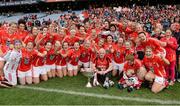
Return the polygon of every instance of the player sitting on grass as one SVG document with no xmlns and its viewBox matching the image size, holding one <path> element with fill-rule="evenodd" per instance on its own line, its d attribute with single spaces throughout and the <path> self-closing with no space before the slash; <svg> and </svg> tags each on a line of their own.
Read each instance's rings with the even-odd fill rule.
<svg viewBox="0 0 180 106">
<path fill-rule="evenodd" d="M 118 84 L 118 88 L 121 89 L 126 88 L 127 86 L 128 90 L 127 88 L 128 92 L 134 91 L 132 90 L 136 89 L 139 89 L 141 85 L 141 83 L 138 78 L 137 73 L 137 72 L 140 68 L 142 65 L 140 61 L 141 60 L 135 59 L 133 54 L 130 54 L 126 56 L 126 60 L 127 60 L 124 65 L 123 73 L 123 77 L 119 80 Z"/>
</svg>

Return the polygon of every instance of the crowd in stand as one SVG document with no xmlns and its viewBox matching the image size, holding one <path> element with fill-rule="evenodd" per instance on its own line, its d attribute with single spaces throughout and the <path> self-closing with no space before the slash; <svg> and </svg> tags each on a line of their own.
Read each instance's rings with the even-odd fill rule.
<svg viewBox="0 0 180 106">
<path fill-rule="evenodd" d="M 180 10 L 175 6 L 167 5 L 159 7 L 151 6 L 134 6 L 130 7 L 116 7 L 90 8 L 81 12 L 85 19 L 82 19 L 72 11 L 68 13 L 60 16 L 58 20 L 54 20 L 52 19 L 47 22 L 29 25 L 28 20 L 21 19 L 17 22 L 7 23 L 2 24 L 0 28 L 0 66 L 1 86 L 7 87 L 17 85 L 17 82 L 22 85 L 29 84 L 37 84 L 42 81 L 46 81 L 51 78 L 68 76 L 70 77 L 77 76 L 78 72 L 91 71 L 95 74 L 92 82 L 94 86 L 102 85 L 105 88 L 111 87 L 114 83 L 112 80 L 113 76 L 119 78 L 117 86 L 120 90 L 127 87 L 129 92 L 135 89 L 140 89 L 142 85 L 146 84 L 150 87 L 152 92 L 157 93 L 169 86 L 173 86 L 176 80 L 176 71 L 180 70 L 179 68 L 180 36 Z"/>
</svg>

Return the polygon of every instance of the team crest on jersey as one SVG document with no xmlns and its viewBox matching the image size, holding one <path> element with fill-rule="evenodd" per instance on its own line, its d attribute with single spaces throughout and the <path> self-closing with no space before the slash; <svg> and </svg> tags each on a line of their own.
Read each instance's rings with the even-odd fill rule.
<svg viewBox="0 0 180 106">
<path fill-rule="evenodd" d="M 106 53 L 110 53 L 110 50 L 106 50 Z"/>
<path fill-rule="evenodd" d="M 24 64 L 26 64 L 26 65 L 30 63 L 30 59 L 28 58 L 24 58 Z"/>
<path fill-rule="evenodd" d="M 86 56 L 85 53 L 82 53 L 82 57 L 84 58 Z"/>
<path fill-rule="evenodd" d="M 6 43 L 7 47 L 8 46 L 12 43 L 11 42 L 7 40 Z"/>
<path fill-rule="evenodd" d="M 50 55 L 50 60 L 53 60 L 55 56 L 54 55 Z"/>
<path fill-rule="evenodd" d="M 116 55 L 118 57 L 120 57 L 120 52 L 117 52 Z"/>
<path fill-rule="evenodd" d="M 77 56 L 75 59 L 75 62 L 78 62 L 79 58 Z"/>
</svg>

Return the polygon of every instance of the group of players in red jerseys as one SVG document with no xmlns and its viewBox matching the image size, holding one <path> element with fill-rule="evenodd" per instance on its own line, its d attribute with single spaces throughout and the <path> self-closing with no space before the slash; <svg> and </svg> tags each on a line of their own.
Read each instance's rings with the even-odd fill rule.
<svg viewBox="0 0 180 106">
<path fill-rule="evenodd" d="M 105 89 L 111 86 L 115 83 L 110 78 L 118 76 L 118 88 L 122 89 L 127 87 L 129 92 L 135 89 L 140 89 L 142 83 L 148 83 L 152 92 L 157 93 L 161 91 L 169 85 L 173 85 L 175 81 L 176 50 L 178 46 L 177 41 L 172 35 L 171 29 L 167 29 L 164 33 L 160 35 L 162 39 L 153 38 L 149 33 L 144 30 L 142 25 L 128 20 L 127 23 L 114 21 L 115 22 L 103 21 L 102 26 L 96 25 L 99 21 L 95 21 L 98 22 L 92 25 L 86 21 L 86 24 L 77 27 L 75 23 L 73 23 L 67 27 L 59 27 L 58 24 L 53 22 L 49 25 L 42 27 L 33 26 L 31 31 L 25 30 L 26 24 L 22 22 L 16 23 L 11 23 L 6 26 L 0 27 L 0 64 L 1 86 L 7 87 L 7 84 L 13 86 L 17 85 L 17 82 L 22 85 L 29 84 L 37 84 L 41 81 L 46 81 L 51 78 L 58 77 L 71 76 L 69 77 L 77 76 L 78 72 L 90 70 L 94 72 L 94 78 L 92 82 L 94 86 L 102 85 Z M 162 29 L 162 25 L 159 23 L 155 23 L 155 29 Z M 177 28 L 179 28 L 179 23 L 176 23 Z M 109 31 L 110 25 L 112 29 Z M 120 34 L 116 34 L 117 31 Z"/>
</svg>

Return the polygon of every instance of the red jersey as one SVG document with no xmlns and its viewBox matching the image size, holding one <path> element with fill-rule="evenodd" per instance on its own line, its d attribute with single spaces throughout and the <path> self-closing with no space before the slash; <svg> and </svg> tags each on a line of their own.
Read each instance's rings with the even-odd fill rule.
<svg viewBox="0 0 180 106">
<path fill-rule="evenodd" d="M 44 35 L 41 33 L 39 33 L 36 38 L 36 43 L 39 42 L 40 47 L 41 46 L 44 46 L 48 39 L 47 40 L 48 36 L 50 36 L 48 32 L 46 35 Z M 40 41 L 41 39 L 41 42 L 38 41 Z"/>
<path fill-rule="evenodd" d="M 19 64 L 18 70 L 24 72 L 25 72 L 31 69 L 32 68 L 33 56 L 34 54 L 38 54 L 34 51 L 36 50 L 30 51 L 32 52 L 26 51 L 28 50 L 24 48 L 20 51 L 22 51 L 22 56 L 21 60 Z"/>
<path fill-rule="evenodd" d="M 57 65 L 61 65 L 62 57 L 60 54 L 58 55 L 56 55 L 56 60 L 55 64 Z"/>
<path fill-rule="evenodd" d="M 98 51 L 102 48 L 104 48 L 104 46 L 100 47 L 99 45 L 95 44 L 96 45 L 92 45 L 95 47 L 91 50 L 94 50 L 92 52 L 92 56 L 91 61 L 93 61 L 98 55 Z"/>
<path fill-rule="evenodd" d="M 18 37 L 17 33 L 9 34 L 6 29 L 6 31 L 4 30 L 2 30 L 1 32 L 0 30 L 1 44 L 4 45 L 9 46 L 9 45 L 14 43 L 14 40 L 20 40 L 19 35 Z"/>
<path fill-rule="evenodd" d="M 135 52 L 134 48 L 128 49 L 125 48 L 125 56 L 132 54 L 136 53 Z"/>
<path fill-rule="evenodd" d="M 65 40 L 63 41 L 68 42 L 69 46 L 72 46 L 70 47 L 74 46 L 74 45 L 75 42 L 79 42 L 80 41 L 78 37 L 74 36 L 75 37 L 68 36 L 63 39 Z"/>
<path fill-rule="evenodd" d="M 80 34 L 82 33 L 76 33 L 76 35 L 77 37 L 86 39 L 89 35 L 88 33 Z"/>
<path fill-rule="evenodd" d="M 23 41 L 26 45 L 29 41 L 33 41 L 35 44 L 34 40 L 35 41 L 36 36 L 32 35 L 27 35 L 24 39 L 25 40 Z"/>
<path fill-rule="evenodd" d="M 70 52 L 68 56 L 69 58 L 69 63 L 75 66 L 78 65 L 79 58 L 81 54 L 81 50 L 80 49 L 78 50 L 73 50 L 75 49 L 71 50 L 71 54 Z"/>
<path fill-rule="evenodd" d="M 119 32 L 121 32 L 122 34 L 123 30 L 123 25 L 124 24 L 120 23 L 118 25 Z"/>
<path fill-rule="evenodd" d="M 168 39 L 165 37 L 160 40 L 167 43 L 166 47 L 164 47 L 166 51 L 166 58 L 171 62 L 176 61 L 176 50 L 178 46 L 176 38 L 172 37 Z"/>
<path fill-rule="evenodd" d="M 141 61 L 137 59 L 135 59 L 133 64 L 132 65 L 128 63 L 128 61 L 125 62 L 124 67 L 124 71 L 126 71 L 130 69 L 134 70 L 136 72 L 139 68 L 140 70 L 140 68 L 142 65 Z"/>
<path fill-rule="evenodd" d="M 0 45 L 0 49 L 2 53 L 3 54 L 4 54 L 10 49 L 5 45 Z"/>
<path fill-rule="evenodd" d="M 162 52 L 163 52 L 163 50 L 161 46 L 160 45 L 159 40 L 152 38 L 147 38 L 147 41 L 143 42 L 141 42 L 141 46 L 142 45 L 144 49 L 148 46 L 152 48 L 155 54 Z"/>
<path fill-rule="evenodd" d="M 118 47 L 120 46 L 116 45 L 112 48 L 114 48 L 113 56 L 113 60 L 117 63 L 119 64 L 124 63 L 125 59 L 125 47 L 121 46 L 123 47 Z"/>
<path fill-rule="evenodd" d="M 59 34 L 56 36 L 56 40 L 60 41 L 62 44 L 62 42 L 64 39 L 66 35 Z"/>
<path fill-rule="evenodd" d="M 51 65 L 55 63 L 56 62 L 56 58 L 55 51 L 56 50 L 52 49 L 51 50 L 47 52 L 46 59 L 46 63 L 47 65 Z"/>
<path fill-rule="evenodd" d="M 106 43 L 104 44 L 104 48 L 106 51 L 107 57 L 108 55 L 111 59 L 113 57 L 113 53 L 110 51 L 112 50 L 114 45 L 116 44 L 112 43 L 110 44 Z"/>
<path fill-rule="evenodd" d="M 96 43 L 96 45 L 99 41 L 99 38 L 97 36 L 94 40 L 92 37 L 93 36 L 90 36 L 85 39 L 88 40 L 93 44 Z"/>
<path fill-rule="evenodd" d="M 57 38 L 58 34 L 56 33 L 50 33 L 49 36 L 48 35 L 46 39 L 48 39 L 46 40 L 52 43 L 54 46 L 56 39 L 57 41 Z"/>
<path fill-rule="evenodd" d="M 22 42 L 28 34 L 28 31 L 25 30 L 21 31 L 23 30 L 19 30 L 18 29 L 17 34 L 21 40 Z"/>
<path fill-rule="evenodd" d="M 76 35 L 80 40 L 79 39 L 81 45 L 88 37 L 90 35 L 88 34 L 87 33 L 83 35 L 79 33 Z"/>
<path fill-rule="evenodd" d="M 33 65 L 36 67 L 45 65 L 44 64 L 46 59 L 46 55 L 45 57 L 41 57 L 36 54 L 32 57 L 34 58 L 33 63 Z M 41 53 L 45 52 L 46 51 L 45 48 L 41 47 L 38 51 Z"/>
<path fill-rule="evenodd" d="M 58 58 L 62 59 L 61 60 L 61 62 L 60 60 L 58 64 L 62 66 L 64 66 L 68 63 L 69 59 L 68 55 L 69 56 L 71 54 L 72 50 L 70 49 L 66 51 L 65 50 L 61 50 L 60 54 L 64 54 L 68 53 L 69 54 L 65 57 L 62 56 Z"/>
<path fill-rule="evenodd" d="M 106 56 L 102 59 L 98 56 L 94 59 L 93 63 L 94 63 L 96 68 L 100 69 L 101 71 L 104 70 L 108 69 L 109 66 L 111 62 L 111 59 L 107 56 Z"/>
<path fill-rule="evenodd" d="M 154 74 L 160 77 L 166 77 L 166 73 L 164 68 L 165 64 L 164 62 L 159 56 L 153 55 L 153 57 L 151 58 L 147 58 L 146 55 L 143 59 L 142 63 L 145 67 L 147 70 L 148 71 L 153 71 Z"/>
<path fill-rule="evenodd" d="M 136 44 L 135 40 L 136 41 L 138 37 L 138 33 L 136 32 L 131 32 L 133 33 L 129 34 L 129 38 L 132 42 L 134 46 Z"/>
<path fill-rule="evenodd" d="M 86 48 L 82 46 L 80 47 L 81 53 L 79 60 L 82 62 L 89 62 L 92 54 L 92 49 L 90 48 Z"/>
<path fill-rule="evenodd" d="M 129 35 L 133 32 L 131 28 L 127 27 L 126 26 L 125 33 L 125 34 Z"/>
</svg>

